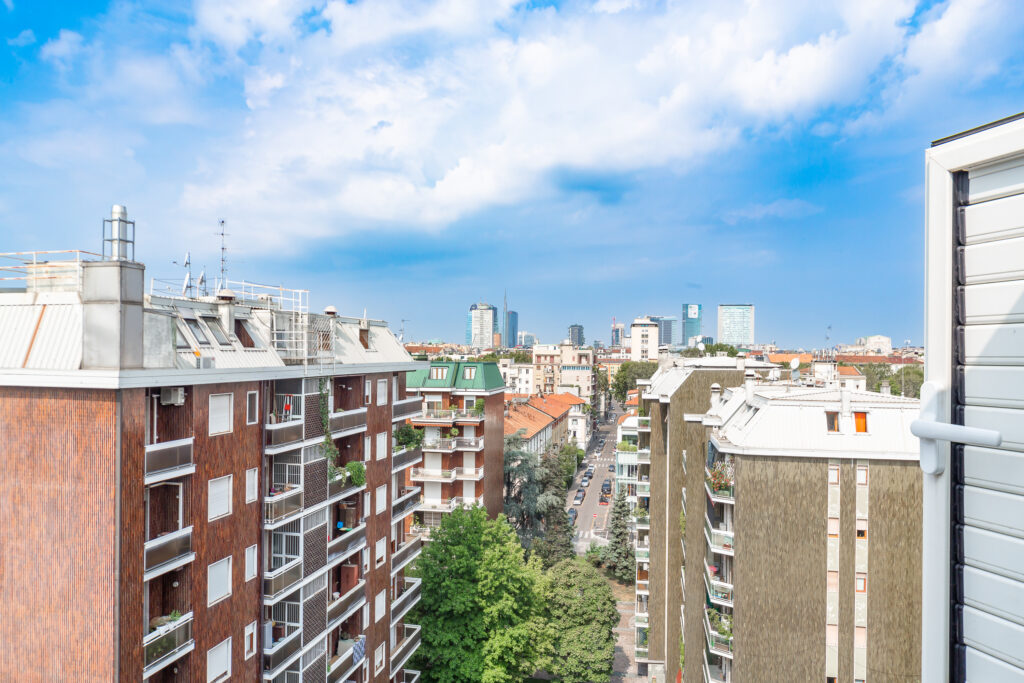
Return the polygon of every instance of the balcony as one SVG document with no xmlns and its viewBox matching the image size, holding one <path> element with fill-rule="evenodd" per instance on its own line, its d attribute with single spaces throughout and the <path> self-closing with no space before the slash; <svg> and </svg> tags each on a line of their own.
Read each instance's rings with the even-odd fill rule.
<svg viewBox="0 0 1024 683">
<path fill-rule="evenodd" d="M 424 441 L 421 446 L 422 450 L 429 451 L 454 452 L 456 445 L 456 438 L 437 438 L 439 439 L 425 440 Z"/>
<path fill-rule="evenodd" d="M 639 605 L 635 614 L 635 622 L 636 626 L 641 627 L 649 627 L 649 612 L 645 610 L 641 612 Z"/>
<path fill-rule="evenodd" d="M 267 448 L 276 450 L 282 447 L 301 442 L 303 440 L 304 428 L 304 423 L 300 417 L 284 422 L 265 425 L 266 437 L 266 444 Z"/>
<path fill-rule="evenodd" d="M 366 546 L 366 525 L 364 523 L 334 538 L 328 542 L 327 547 L 328 562 L 343 561 Z"/>
<path fill-rule="evenodd" d="M 273 638 L 268 642 L 264 642 L 263 656 L 264 678 L 274 678 L 283 670 L 290 665 L 294 658 L 300 650 L 302 645 L 301 628 L 298 624 L 290 623 L 279 623 L 272 627 Z"/>
<path fill-rule="evenodd" d="M 713 568 L 705 564 L 705 582 L 708 595 L 711 602 L 720 606 L 733 608 L 733 585 L 716 579 L 713 570 L 717 572 L 717 568 Z"/>
<path fill-rule="evenodd" d="M 704 623 L 705 633 L 709 650 L 714 654 L 721 655 L 732 659 L 734 645 L 731 630 L 731 616 L 719 613 L 715 608 L 705 608 L 704 615 Z"/>
<path fill-rule="evenodd" d="M 190 526 L 148 541 L 144 544 L 144 581 L 148 581 L 167 572 L 178 568 L 194 560 L 195 554 L 192 550 L 192 527 Z"/>
<path fill-rule="evenodd" d="M 651 454 L 649 448 L 638 448 L 636 452 L 636 460 L 637 464 L 651 464 Z"/>
<path fill-rule="evenodd" d="M 728 670 L 726 669 L 718 662 L 723 660 L 717 660 L 713 662 L 709 661 L 707 656 L 708 652 L 704 650 L 704 659 L 703 663 L 705 683 L 731 683 L 731 676 Z"/>
<path fill-rule="evenodd" d="M 705 466 L 705 487 L 707 494 L 712 501 L 718 503 L 735 504 L 735 486 L 734 482 L 722 473 L 716 471 L 713 475 L 711 470 Z"/>
<path fill-rule="evenodd" d="M 483 505 L 483 497 L 478 497 L 474 498 L 470 497 L 453 497 L 449 499 L 428 499 L 421 502 L 421 509 L 431 511 L 450 512 L 459 507 L 471 507 L 475 505 Z"/>
<path fill-rule="evenodd" d="M 353 614 L 365 604 L 365 580 L 360 580 L 355 586 L 344 594 L 335 599 L 328 605 L 327 612 L 327 617 L 328 631 L 334 628 Z"/>
<path fill-rule="evenodd" d="M 450 425 L 454 422 L 457 410 L 453 409 L 433 408 L 427 408 L 422 410 L 422 414 L 412 420 L 418 424 L 446 425 Z"/>
<path fill-rule="evenodd" d="M 341 642 L 342 652 L 331 659 L 328 664 L 328 673 L 327 680 L 331 683 L 337 683 L 351 680 L 355 677 L 356 671 L 361 664 L 365 656 L 365 636 L 361 635 L 354 639 Z"/>
<path fill-rule="evenodd" d="M 406 669 L 403 675 L 402 683 L 418 683 L 420 678 L 420 672 L 418 671 Z"/>
<path fill-rule="evenodd" d="M 340 432 L 345 432 L 355 430 L 365 429 L 367 422 L 367 411 L 366 407 L 362 407 L 355 409 L 346 411 L 332 412 L 329 416 L 329 428 L 331 433 L 336 436 Z"/>
<path fill-rule="evenodd" d="M 478 411 L 474 409 L 461 409 L 456 411 L 456 421 L 461 422 L 473 422 L 478 423 L 482 422 L 485 418 L 483 410 Z"/>
<path fill-rule="evenodd" d="M 706 539 L 711 550 L 717 553 L 732 556 L 734 555 L 734 533 L 730 531 L 719 530 L 713 529 L 710 522 L 705 515 L 705 523 L 704 527 Z"/>
<path fill-rule="evenodd" d="M 419 448 L 411 449 L 393 450 L 392 461 L 392 473 L 395 474 L 408 467 L 422 461 L 422 450 Z"/>
<path fill-rule="evenodd" d="M 332 500 L 340 500 L 356 494 L 361 491 L 365 490 L 365 484 L 361 485 L 356 485 L 349 482 L 347 477 L 343 476 L 339 476 L 329 482 L 329 488 L 328 497 Z"/>
<path fill-rule="evenodd" d="M 650 497 L 650 481 L 638 481 L 636 485 L 636 495 L 639 497 Z"/>
<path fill-rule="evenodd" d="M 650 549 L 649 542 L 644 542 L 636 541 L 635 548 L 636 558 L 638 562 L 649 562 L 650 556 Z"/>
<path fill-rule="evenodd" d="M 646 417 L 638 417 L 637 424 L 637 430 L 640 432 L 650 432 L 650 417 L 648 416 Z"/>
<path fill-rule="evenodd" d="M 406 540 L 406 542 L 399 546 L 392 555 L 391 562 L 391 575 L 393 577 L 421 553 L 423 540 L 418 534 Z"/>
<path fill-rule="evenodd" d="M 479 451 L 483 449 L 484 445 L 484 437 L 480 436 L 475 437 L 459 437 L 455 439 L 455 449 L 459 451 Z"/>
<path fill-rule="evenodd" d="M 144 655 L 144 666 L 143 675 L 144 679 L 149 677 L 194 649 L 194 642 L 192 634 L 193 613 L 189 612 L 170 623 L 160 627 L 144 637 L 143 641 Z"/>
<path fill-rule="evenodd" d="M 402 638 L 395 646 L 392 650 L 392 654 L 390 660 L 390 671 L 389 676 L 393 678 L 404 665 L 420 645 L 420 626 L 405 624 L 402 630 Z"/>
<path fill-rule="evenodd" d="M 393 421 L 403 419 L 408 419 L 418 416 L 422 411 L 422 399 L 416 396 L 393 402 Z"/>
<path fill-rule="evenodd" d="M 470 481 L 480 481 L 484 475 L 484 470 L 482 467 L 478 468 L 471 468 L 459 467 L 455 469 L 455 475 L 457 480 Z"/>
<path fill-rule="evenodd" d="M 145 449 L 145 478 L 144 483 L 148 485 L 170 479 L 192 474 L 195 470 L 193 458 L 193 436 L 188 438 L 147 445 Z"/>
<path fill-rule="evenodd" d="M 635 527 L 638 531 L 650 529 L 650 518 L 646 511 L 638 507 L 634 509 L 633 518 Z M 643 510 L 643 512 L 639 511 Z"/>
<path fill-rule="evenodd" d="M 410 479 L 413 481 L 429 481 L 454 482 L 456 477 L 455 470 L 451 469 L 413 468 L 410 473 Z"/>
<path fill-rule="evenodd" d="M 274 571 L 265 573 L 263 585 L 264 602 L 275 602 L 281 599 L 297 586 L 303 577 L 303 566 L 301 558 L 297 558 Z"/>
<path fill-rule="evenodd" d="M 303 512 L 303 495 L 301 487 L 297 487 L 272 494 L 267 494 L 264 499 L 264 525 L 269 526 L 277 526 L 298 517 Z"/>
<path fill-rule="evenodd" d="M 391 625 L 395 626 L 421 598 L 421 579 L 411 578 L 405 578 L 404 585 L 400 594 L 391 602 Z"/>
<path fill-rule="evenodd" d="M 421 488 L 419 487 L 407 487 L 399 491 L 395 492 L 401 495 L 395 498 L 392 504 L 392 523 L 396 523 L 419 509 Z"/>
</svg>

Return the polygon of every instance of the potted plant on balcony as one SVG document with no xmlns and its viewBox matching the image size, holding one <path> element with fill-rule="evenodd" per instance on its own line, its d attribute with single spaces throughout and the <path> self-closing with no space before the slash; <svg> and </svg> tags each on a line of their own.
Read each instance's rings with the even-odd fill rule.
<svg viewBox="0 0 1024 683">
<path fill-rule="evenodd" d="M 331 435 L 329 415 L 330 411 L 328 404 L 329 392 L 326 378 L 321 377 L 319 381 L 319 405 L 322 427 L 324 435 L 323 441 L 321 445 L 321 449 L 328 463 L 328 478 L 333 481 L 339 474 L 337 464 L 339 453 Z"/>
<path fill-rule="evenodd" d="M 408 424 L 403 424 L 393 431 L 393 435 L 396 442 L 400 448 L 413 449 L 420 447 L 424 439 L 425 434 L 423 430 L 417 429 Z"/>
<path fill-rule="evenodd" d="M 346 464 L 344 469 L 347 473 L 349 481 L 355 486 L 361 486 L 365 484 L 366 480 L 366 474 L 365 465 L 361 462 L 357 461 L 353 461 Z"/>
<path fill-rule="evenodd" d="M 460 432 L 459 428 L 457 427 L 452 427 L 450 430 L 449 435 L 450 437 L 455 438 L 459 436 Z"/>
<path fill-rule="evenodd" d="M 485 402 L 483 398 L 476 398 L 472 411 L 475 416 L 481 416 L 484 412 Z"/>
</svg>

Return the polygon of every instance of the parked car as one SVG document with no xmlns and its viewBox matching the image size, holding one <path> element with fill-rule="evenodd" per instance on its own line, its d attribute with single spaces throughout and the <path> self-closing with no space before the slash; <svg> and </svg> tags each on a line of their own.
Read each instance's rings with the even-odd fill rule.
<svg viewBox="0 0 1024 683">
<path fill-rule="evenodd" d="M 615 469 L 615 468 L 614 464 L 608 466 L 608 471 L 614 473 Z"/>
<path fill-rule="evenodd" d="M 581 482 L 582 487 L 589 487 L 590 482 L 590 478 L 588 476 L 584 476 L 584 477 Z"/>
<path fill-rule="evenodd" d="M 585 493 L 581 491 L 578 491 L 574 499 L 573 505 L 581 505 L 583 502 L 585 497 Z"/>
<path fill-rule="evenodd" d="M 609 505 L 610 503 L 611 497 L 610 493 L 603 493 L 600 498 L 599 503 L 601 505 Z"/>
<path fill-rule="evenodd" d="M 611 480 L 607 477 L 602 484 L 602 493 L 611 493 Z"/>
<path fill-rule="evenodd" d="M 577 520 L 578 515 L 578 511 L 574 508 L 570 508 L 568 511 L 568 515 L 570 523 L 570 525 L 574 526 Z"/>
</svg>

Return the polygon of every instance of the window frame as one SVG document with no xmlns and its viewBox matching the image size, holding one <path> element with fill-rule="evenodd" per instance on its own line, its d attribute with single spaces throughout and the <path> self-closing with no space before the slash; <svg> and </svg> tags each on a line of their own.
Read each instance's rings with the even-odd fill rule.
<svg viewBox="0 0 1024 683">
<path fill-rule="evenodd" d="M 246 470 L 246 496 L 245 500 L 247 505 L 258 501 L 259 497 L 258 468 L 250 468 Z M 251 487 L 251 497 L 250 494 L 250 485 Z"/>
<path fill-rule="evenodd" d="M 382 514 L 387 511 L 388 504 L 387 501 L 387 491 L 388 485 L 386 483 L 377 487 L 374 494 L 375 499 L 374 504 L 375 514 Z"/>
<path fill-rule="evenodd" d="M 855 429 L 855 433 L 860 433 L 864 434 L 868 433 L 868 415 L 867 411 L 854 411 L 853 413 Z M 861 429 L 861 419 L 863 422 L 863 429 Z"/>
<path fill-rule="evenodd" d="M 233 559 L 231 554 L 208 565 L 207 598 L 207 606 L 211 607 L 231 597 L 233 593 Z M 210 591 L 210 574 L 213 567 L 227 563 L 227 592 L 224 594 L 211 600 Z"/>
<path fill-rule="evenodd" d="M 388 452 L 388 444 L 387 431 L 383 432 L 379 432 L 376 434 L 375 453 L 375 460 L 382 460 L 387 458 Z"/>
<path fill-rule="evenodd" d="M 385 563 L 387 556 L 387 537 L 382 537 L 375 542 L 374 558 L 375 564 L 375 568 L 378 568 Z"/>
<path fill-rule="evenodd" d="M 858 486 L 867 486 L 869 481 L 869 477 L 868 466 L 864 465 L 858 465 L 856 468 L 856 482 Z"/>
<path fill-rule="evenodd" d="M 855 576 L 855 593 L 866 594 L 867 590 L 867 574 L 864 572 L 857 572 Z"/>
<path fill-rule="evenodd" d="M 210 332 L 218 346 L 230 347 L 231 343 L 230 338 L 217 317 L 212 315 L 200 315 L 199 317 Z"/>
<path fill-rule="evenodd" d="M 826 428 L 828 433 L 840 433 L 840 428 L 839 411 L 825 411 L 826 421 Z"/>
<path fill-rule="evenodd" d="M 475 380 L 476 366 L 467 366 L 463 368 L 463 380 Z"/>
<path fill-rule="evenodd" d="M 839 538 L 840 532 L 840 517 L 833 517 L 829 516 L 827 524 L 827 533 L 829 538 Z M 833 530 L 833 524 L 834 526 L 834 533 Z"/>
<path fill-rule="evenodd" d="M 374 623 L 378 623 L 383 619 L 387 612 L 387 587 L 378 592 L 374 599 Z"/>
<path fill-rule="evenodd" d="M 232 638 L 230 637 L 216 644 L 207 651 L 206 675 L 207 683 L 214 683 L 220 681 L 228 680 L 231 676 L 232 672 L 231 663 L 232 665 Z M 226 658 L 226 667 L 223 672 L 211 678 L 210 669 L 210 656 L 213 651 L 223 646 L 226 646 L 227 657 Z"/>
<path fill-rule="evenodd" d="M 230 516 L 233 512 L 233 473 L 219 477 L 208 479 L 207 502 L 208 523 L 214 521 Z M 213 516 L 213 512 L 210 503 L 212 498 L 211 491 L 211 486 L 216 482 L 221 482 L 226 479 L 228 485 L 227 489 L 228 493 L 227 500 L 227 511 Z"/>
<path fill-rule="evenodd" d="M 218 436 L 233 433 L 233 401 L 234 395 L 231 391 L 222 393 L 210 394 L 208 398 L 208 436 Z M 220 398 L 228 396 L 227 422 L 227 430 L 213 432 L 214 426 L 212 418 L 213 410 L 213 403 L 215 398 Z"/>
<path fill-rule="evenodd" d="M 258 562 L 258 544 L 254 544 L 247 547 L 244 552 L 244 559 L 245 565 L 244 569 L 245 573 L 245 581 L 247 582 L 256 578 L 258 574 L 257 564 Z M 250 566 L 250 552 L 251 554 L 251 569 Z"/>
<path fill-rule="evenodd" d="M 375 650 L 374 657 L 374 676 L 379 675 L 383 670 L 386 658 L 385 643 L 381 643 Z"/>
<path fill-rule="evenodd" d="M 828 465 L 828 485 L 833 486 L 838 486 L 840 482 L 840 469 L 839 465 Z"/>
<path fill-rule="evenodd" d="M 867 540 L 868 536 L 868 519 L 858 518 L 856 521 L 856 529 L 855 538 L 859 540 Z"/>
<path fill-rule="evenodd" d="M 185 325 L 199 346 L 212 346 L 211 343 L 198 319 L 194 318 L 183 318 Z"/>
<path fill-rule="evenodd" d="M 246 394 L 246 425 L 254 425 L 259 423 L 259 391 L 248 391 Z M 250 412 L 250 402 L 255 401 L 251 408 Z"/>
<path fill-rule="evenodd" d="M 258 650 L 257 643 L 257 632 L 258 624 L 256 620 L 245 626 L 243 643 L 244 653 L 244 659 L 247 660 L 254 656 Z M 249 649 L 250 641 L 252 645 L 252 650 Z"/>
<path fill-rule="evenodd" d="M 371 455 L 372 439 L 368 434 L 364 434 L 363 445 L 363 461 L 368 463 L 371 459 Z"/>
<path fill-rule="evenodd" d="M 366 379 L 364 383 L 364 406 L 370 406 L 372 403 L 372 380 Z"/>
<path fill-rule="evenodd" d="M 377 379 L 376 396 L 376 406 L 383 406 L 388 405 L 388 378 Z"/>
</svg>

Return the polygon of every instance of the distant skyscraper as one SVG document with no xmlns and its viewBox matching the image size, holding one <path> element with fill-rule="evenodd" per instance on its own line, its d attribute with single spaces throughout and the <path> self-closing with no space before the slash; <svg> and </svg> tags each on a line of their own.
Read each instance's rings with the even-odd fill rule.
<svg viewBox="0 0 1024 683">
<path fill-rule="evenodd" d="M 679 320 L 674 316 L 651 316 L 651 320 L 658 323 L 659 329 L 658 342 L 659 346 L 669 346 L 674 344 L 681 343 L 681 328 Z"/>
<path fill-rule="evenodd" d="M 478 349 L 491 348 L 493 344 L 493 335 L 498 332 L 497 310 L 496 306 L 481 302 L 471 305 L 467 322 L 467 331 L 468 345 Z"/>
<path fill-rule="evenodd" d="M 614 321 L 611 330 L 611 347 L 621 347 L 623 342 L 623 338 L 625 335 L 625 323 L 615 323 Z"/>
<path fill-rule="evenodd" d="M 573 346 L 580 347 L 584 345 L 585 338 L 584 337 L 584 327 L 580 324 L 571 324 L 568 329 L 570 341 Z"/>
<path fill-rule="evenodd" d="M 687 345 L 692 338 L 702 336 L 702 304 L 684 304 L 682 307 L 682 343 Z"/>
<path fill-rule="evenodd" d="M 511 348 L 517 344 L 518 336 L 518 312 L 510 310 L 505 313 L 505 332 L 503 345 L 507 348 Z"/>
<path fill-rule="evenodd" d="M 728 344 L 738 347 L 746 347 L 754 344 L 754 306 L 749 304 L 718 305 L 718 343 Z"/>
<path fill-rule="evenodd" d="M 532 348 L 537 342 L 537 336 L 526 331 L 519 331 L 517 334 L 518 345 L 527 348 Z"/>
</svg>

